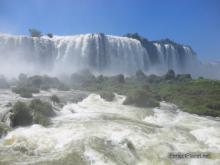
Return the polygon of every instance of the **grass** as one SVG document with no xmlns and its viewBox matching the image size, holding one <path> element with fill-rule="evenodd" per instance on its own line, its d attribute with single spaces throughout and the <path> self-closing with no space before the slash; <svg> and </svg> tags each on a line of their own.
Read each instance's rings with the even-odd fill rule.
<svg viewBox="0 0 220 165">
<path fill-rule="evenodd" d="M 172 82 L 163 82 L 154 86 L 154 90 L 166 101 L 172 102 L 179 106 L 181 110 L 200 115 L 205 115 L 217 117 L 220 117 L 220 81 L 215 80 L 201 79 L 195 79 L 197 80 L 192 80 L 185 82 L 180 83 Z"/>
</svg>

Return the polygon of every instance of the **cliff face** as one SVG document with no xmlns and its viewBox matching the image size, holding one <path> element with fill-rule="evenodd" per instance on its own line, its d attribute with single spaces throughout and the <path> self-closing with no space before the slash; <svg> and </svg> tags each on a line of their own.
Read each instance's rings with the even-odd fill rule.
<svg viewBox="0 0 220 165">
<path fill-rule="evenodd" d="M 168 39 L 161 40 L 155 41 L 149 41 L 146 39 L 140 36 L 136 33 L 132 34 L 128 34 L 124 36 L 139 40 L 148 53 L 150 62 L 151 64 L 151 68 L 155 69 L 157 72 L 161 72 L 166 71 L 169 69 L 172 69 L 179 73 L 193 73 L 192 68 L 194 68 L 199 63 L 197 59 L 196 54 L 192 49 L 190 46 L 182 45 L 176 43 Z"/>
<path fill-rule="evenodd" d="M 149 41 L 135 34 L 130 34 L 123 37 L 100 34 L 84 34 L 86 35 L 62 36 L 56 36 L 52 38 L 43 37 L 39 38 L 36 38 L 24 36 L 0 35 L 0 62 L 2 67 L 7 66 L 8 63 L 16 64 L 17 71 L 28 71 L 28 70 L 47 71 L 70 73 L 80 69 L 87 68 L 95 71 L 105 73 L 123 73 L 130 74 L 136 72 L 136 70 L 141 69 L 147 72 L 165 73 L 169 69 L 173 69 L 179 73 L 192 73 L 192 67 L 198 62 L 195 54 L 191 48 L 187 46 L 177 44 L 169 40 Z"/>
</svg>

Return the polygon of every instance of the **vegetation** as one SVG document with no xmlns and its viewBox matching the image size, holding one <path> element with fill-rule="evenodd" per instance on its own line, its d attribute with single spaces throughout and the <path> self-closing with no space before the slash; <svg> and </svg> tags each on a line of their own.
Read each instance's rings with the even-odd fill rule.
<svg viewBox="0 0 220 165">
<path fill-rule="evenodd" d="M 110 101 L 110 102 L 114 100 L 115 96 L 112 92 L 101 92 L 100 95 L 100 97 L 106 100 L 106 101 Z"/>
<path fill-rule="evenodd" d="M 60 100 L 58 96 L 54 95 L 52 95 L 51 98 L 50 98 L 53 103 L 60 103 Z"/>
<path fill-rule="evenodd" d="M 129 94 L 123 104 L 128 105 L 134 105 L 140 107 L 155 107 L 159 106 L 159 98 L 156 94 L 152 92 L 150 88 L 148 86 L 144 86 L 142 90 L 137 90 L 135 91 L 131 94 Z"/>
<path fill-rule="evenodd" d="M 175 78 L 175 72 L 172 70 L 168 70 L 168 72 L 164 75 L 164 79 L 167 80 L 174 80 Z"/>
<path fill-rule="evenodd" d="M 55 116 L 55 112 L 54 112 L 50 103 L 41 101 L 40 99 L 33 99 L 30 104 L 29 107 L 35 112 L 37 112 L 43 114 L 44 116 L 51 117 Z"/>
<path fill-rule="evenodd" d="M 122 75 L 107 77 L 102 75 L 95 77 L 91 73 L 87 73 L 83 75 L 78 75 L 78 77 L 83 77 L 78 84 L 76 83 L 72 84 L 73 88 L 82 90 L 86 90 L 99 93 L 102 98 L 106 98 L 111 100 L 111 93 L 115 92 L 121 94 L 126 95 L 127 97 L 124 103 L 125 104 L 133 105 L 143 107 L 154 107 L 159 105 L 159 101 L 166 101 L 171 102 L 177 105 L 184 111 L 201 115 L 217 116 L 220 117 L 220 81 L 216 80 L 210 80 L 202 78 L 192 79 L 190 74 L 175 74 L 174 70 L 169 70 L 164 76 L 148 75 L 150 76 L 145 75 L 140 69 L 135 76 L 128 77 L 126 78 Z"/>
<path fill-rule="evenodd" d="M 40 124 L 44 126 L 47 126 L 50 122 L 49 116 L 50 117 L 51 117 L 55 115 L 55 113 L 52 108 L 52 107 L 48 102 L 44 102 L 38 99 L 34 99 L 29 103 L 19 102 L 21 101 L 16 102 L 12 108 L 10 118 L 12 127 L 22 126 L 26 126 L 30 125 L 34 123 L 36 124 Z"/>
<path fill-rule="evenodd" d="M 48 33 L 47 35 L 49 38 L 53 38 L 53 34 L 52 33 Z"/>
<path fill-rule="evenodd" d="M 42 36 L 42 32 L 36 29 L 29 29 L 30 36 L 33 37 L 41 37 Z"/>
<path fill-rule="evenodd" d="M 48 90 L 52 88 L 58 89 L 61 90 L 67 90 L 68 88 L 56 78 L 47 76 L 39 76 L 39 75 L 28 77 L 28 76 L 24 74 L 20 74 L 18 78 L 18 80 L 16 84 L 16 87 L 13 88 L 12 91 L 18 94 L 20 94 L 21 97 L 29 98 L 33 96 L 31 95 L 34 93 L 39 93 L 40 90 Z"/>
<path fill-rule="evenodd" d="M 177 105 L 184 111 L 201 115 L 217 116 L 220 117 L 220 81 L 216 80 L 209 80 L 204 78 L 192 79 L 190 74 L 175 74 L 174 70 L 170 70 L 163 76 L 151 75 L 147 76 L 140 70 L 133 76 L 125 78 L 122 74 L 114 76 L 108 77 L 101 75 L 96 77 L 88 70 L 84 70 L 77 73 L 72 74 L 68 83 L 65 84 L 60 82 L 57 78 L 53 78 L 46 76 L 36 76 L 28 77 L 25 75 L 20 75 L 16 86 L 13 91 L 20 94 L 23 97 L 31 97 L 32 93 L 36 93 L 40 90 L 46 90 L 53 88 L 62 89 L 61 87 L 68 89 L 70 88 L 94 92 L 98 93 L 104 99 L 108 101 L 114 101 L 114 92 L 120 94 L 126 95 L 127 97 L 123 104 L 144 107 L 152 107 L 159 106 L 159 102 L 163 100 L 166 101 L 171 102 Z M 52 108 L 48 105 L 35 100 L 29 108 L 40 113 L 40 116 L 37 112 L 37 118 L 35 121 L 43 115 L 47 117 L 54 116 L 50 114 Z M 53 103 L 59 103 L 60 99 L 55 95 L 50 98 Z M 42 122 L 47 123 L 47 121 L 42 119 Z M 41 108 L 36 108 L 37 104 Z M 45 110 L 41 107 L 46 107 Z"/>
<path fill-rule="evenodd" d="M 17 101 L 19 102 L 16 102 L 11 111 L 13 113 L 10 115 L 11 125 L 13 127 L 20 126 L 24 126 L 31 125 L 33 121 L 32 113 L 30 108 L 23 102 Z"/>
<path fill-rule="evenodd" d="M 203 79 L 189 80 L 188 81 L 186 77 L 181 83 L 175 82 L 164 82 L 159 84 L 155 86 L 155 89 L 163 99 L 167 101 L 172 102 L 179 106 L 182 110 L 200 115 L 205 115 L 217 117 L 217 116 L 220 117 L 220 81 Z"/>
<path fill-rule="evenodd" d="M 71 83 L 74 85 L 78 86 L 85 87 L 89 85 L 94 84 L 96 82 L 96 78 L 95 77 L 90 71 L 86 69 L 87 70 L 83 70 L 77 73 L 72 74 L 71 77 Z"/>
<path fill-rule="evenodd" d="M 0 138 L 7 133 L 10 129 L 5 123 L 1 122 L 0 123 Z"/>
</svg>

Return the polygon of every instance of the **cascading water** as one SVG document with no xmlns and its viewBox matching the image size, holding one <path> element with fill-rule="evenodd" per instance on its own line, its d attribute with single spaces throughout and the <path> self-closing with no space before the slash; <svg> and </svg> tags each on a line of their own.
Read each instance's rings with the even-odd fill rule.
<svg viewBox="0 0 220 165">
<path fill-rule="evenodd" d="M 195 54 L 190 47 L 175 45 L 171 43 L 166 44 L 159 42 L 149 42 L 147 46 L 142 44 L 139 40 L 127 37 L 122 37 L 100 34 L 84 34 L 86 35 L 64 36 L 55 36 L 52 38 L 44 37 L 38 38 L 34 37 L 5 35 L 0 35 L 0 59 L 1 61 L 2 73 L 7 74 L 7 70 L 11 71 L 8 66 L 16 66 L 14 71 L 18 73 L 23 72 L 41 72 L 68 73 L 72 73 L 78 70 L 87 68 L 98 72 L 107 73 L 122 73 L 129 74 L 134 73 L 139 69 L 146 71 L 146 72 L 154 70 L 165 72 L 169 69 L 174 69 L 176 72 L 181 73 L 191 72 L 192 64 L 195 64 L 197 60 Z"/>
<path fill-rule="evenodd" d="M 107 35 L 99 34 L 87 34 L 85 35 L 81 35 L 66 37 L 56 37 L 53 39 L 56 48 L 58 52 L 55 64 L 55 69 L 59 70 L 72 71 L 79 69 L 88 68 L 93 69 L 96 71 L 108 72 L 113 73 L 131 73 L 139 69 L 144 69 L 144 68 L 143 57 L 148 55 L 145 49 L 141 45 L 139 41 L 132 39 L 124 37 L 119 37 Z"/>
<path fill-rule="evenodd" d="M 116 95 L 114 102 L 108 102 L 101 99 L 99 95 L 91 94 L 81 102 L 68 104 L 58 111 L 56 117 L 52 118 L 52 124 L 48 127 L 43 127 L 39 125 L 34 125 L 27 127 L 21 127 L 13 130 L 0 140 L 0 165 L 7 165 L 79 165 L 146 165 L 150 164 L 161 165 L 189 165 L 193 164 L 204 165 L 218 165 L 220 161 L 218 154 L 220 150 L 220 123 L 219 119 L 203 117 L 198 116 L 179 111 L 175 105 L 162 102 L 160 108 L 149 109 L 139 108 L 123 105 L 124 96 Z M 206 152 L 211 153 L 209 159 L 170 159 L 168 156 L 169 152 Z"/>
</svg>

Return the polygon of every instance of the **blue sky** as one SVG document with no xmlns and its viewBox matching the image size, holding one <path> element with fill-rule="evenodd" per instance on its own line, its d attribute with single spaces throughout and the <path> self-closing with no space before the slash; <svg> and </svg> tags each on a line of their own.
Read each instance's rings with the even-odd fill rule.
<svg viewBox="0 0 220 165">
<path fill-rule="evenodd" d="M 69 35 L 83 33 L 98 32 L 102 32 L 107 34 L 122 35 L 129 32 L 137 32 L 148 39 L 153 40 L 164 38 L 169 38 L 179 43 L 189 44 L 197 53 L 200 59 L 209 60 L 220 60 L 220 0 L 0 0 L 0 32 L 18 34 L 28 34 L 28 28 L 36 28 L 45 33 L 51 32 L 55 34 L 64 35 Z"/>
</svg>

